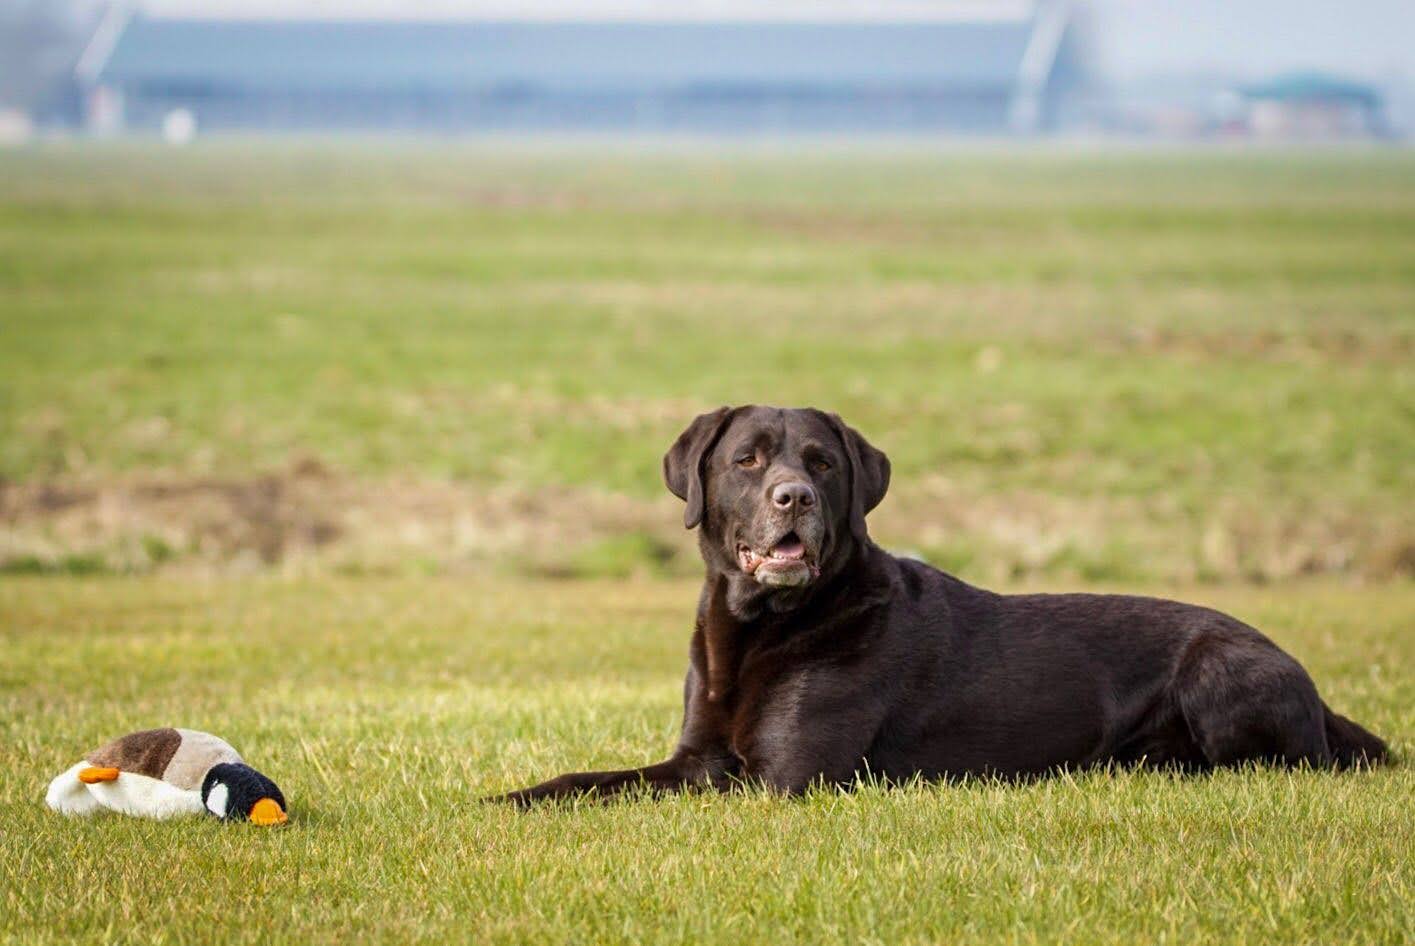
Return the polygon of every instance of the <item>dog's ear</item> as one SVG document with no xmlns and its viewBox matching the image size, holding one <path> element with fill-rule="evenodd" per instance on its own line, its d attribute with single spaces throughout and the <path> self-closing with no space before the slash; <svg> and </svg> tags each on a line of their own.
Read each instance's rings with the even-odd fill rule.
<svg viewBox="0 0 1415 946">
<path fill-rule="evenodd" d="M 865 438 L 834 413 L 824 414 L 842 441 L 849 460 L 851 481 L 850 528 L 857 539 L 863 541 L 867 538 L 866 515 L 882 501 L 888 489 L 891 473 L 891 466 L 887 456 L 868 442 Z"/>
<path fill-rule="evenodd" d="M 663 458 L 663 472 L 666 485 L 673 494 L 686 502 L 684 524 L 687 529 L 692 529 L 699 525 L 704 515 L 705 500 L 703 476 L 703 460 L 715 444 L 734 412 L 732 408 L 724 406 L 714 411 L 700 415 L 683 431 Z"/>
</svg>

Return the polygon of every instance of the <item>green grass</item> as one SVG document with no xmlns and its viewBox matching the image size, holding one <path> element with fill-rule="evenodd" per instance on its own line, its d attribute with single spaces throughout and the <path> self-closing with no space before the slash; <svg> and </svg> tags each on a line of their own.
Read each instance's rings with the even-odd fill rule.
<svg viewBox="0 0 1415 946">
<path fill-rule="evenodd" d="M 571 768 L 635 764 L 661 756 L 674 740 L 694 589 L 689 583 L 311 579 L 307 580 L 14 579 L 0 584 L 0 938 L 9 941 L 247 942 L 454 941 L 499 942 L 1082 942 L 1407 943 L 1414 934 L 1415 774 L 1406 766 L 1346 774 L 1260 770 L 1186 778 L 1126 771 L 1083 774 L 1026 785 L 973 784 L 817 793 L 801 801 L 757 794 L 646 799 L 524 813 L 476 804 L 476 798 Z M 155 823 L 110 816 L 71 821 L 46 810 L 45 782 L 109 735 L 157 724 L 185 724 L 223 733 L 281 785 L 292 802 L 292 824 L 278 831 L 198 821 Z M 1188 592 L 1266 629 L 1311 669 L 1329 702 L 1410 751 L 1415 722 L 1415 595 L 1407 584 L 1365 589 L 1311 585 Z"/>
<path fill-rule="evenodd" d="M 1178 592 L 1256 623 L 1307 664 L 1329 702 L 1411 753 L 1415 694 L 1415 154 L 1401 150 L 1142 152 L 737 148 L 330 143 L 262 144 L 222 141 L 186 149 L 58 143 L 0 156 L 0 941 L 1088 942 L 1403 943 L 1415 939 L 1415 777 L 1405 765 L 1352 775 L 1256 770 L 1189 778 L 1130 771 L 1086 773 L 1024 785 L 865 787 L 851 794 L 695 796 L 518 813 L 474 801 L 567 769 L 640 763 L 666 753 L 676 734 L 696 559 L 676 503 L 659 485 L 659 456 L 695 412 L 727 402 L 807 403 L 838 410 L 892 456 L 895 478 L 871 530 L 976 582 Z M 198 821 L 65 820 L 42 807 L 46 781 L 113 734 L 170 723 L 224 734 L 287 790 L 294 824 L 277 832 Z"/>
<path fill-rule="evenodd" d="M 385 497 L 454 488 L 464 509 L 492 489 L 523 498 L 553 487 L 571 511 L 610 501 L 673 534 L 656 460 L 694 412 L 725 402 L 809 403 L 837 409 L 883 446 L 895 461 L 895 491 L 876 517 L 885 540 L 999 579 L 1033 575 L 1133 580 L 1271 579 L 1319 573 L 1415 574 L 1415 317 L 1415 157 L 1406 151 L 1097 154 L 898 151 L 617 151 L 599 148 L 224 144 L 175 151 L 129 145 L 0 153 L 0 477 L 31 487 L 261 477 L 312 459 L 355 491 L 329 517 L 342 536 L 319 554 L 339 567 L 370 570 L 476 567 L 527 550 L 518 537 L 411 540 L 386 554 L 388 527 L 360 532 L 346 510 L 386 509 Z M 227 560 L 241 550 L 203 547 L 201 527 L 171 510 L 103 531 L 29 519 L 0 561 L 96 556 L 117 571 Z M 551 542 L 565 553 L 530 566 L 569 573 L 619 531 L 611 525 Z M 451 513 L 400 513 L 424 532 Z M 146 551 L 155 536 L 174 553 L 157 562 Z M 543 537 L 559 508 L 531 516 Z"/>
</svg>

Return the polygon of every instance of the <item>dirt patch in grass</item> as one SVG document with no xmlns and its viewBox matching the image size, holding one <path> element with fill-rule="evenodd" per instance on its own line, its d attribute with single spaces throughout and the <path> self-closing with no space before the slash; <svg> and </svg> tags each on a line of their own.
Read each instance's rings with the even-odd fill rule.
<svg viewBox="0 0 1415 946">
<path fill-rule="evenodd" d="M 794 239 L 803 239 L 850 244 L 919 244 L 949 234 L 945 224 L 941 221 L 882 212 L 870 213 L 855 213 L 784 207 L 763 208 L 753 207 L 739 211 L 740 219 L 750 225 Z"/>
<path fill-rule="evenodd" d="M 136 475 L 97 482 L 57 480 L 0 484 L 0 573 L 126 573 L 173 570 L 232 572 L 315 569 L 363 573 L 462 572 L 494 569 L 557 577 L 695 574 L 700 567 L 693 538 L 682 532 L 676 500 L 645 500 L 576 487 L 486 487 L 468 482 L 411 478 L 367 479 L 348 476 L 311 458 L 262 475 L 230 478 Z M 1265 581 L 1324 574 L 1379 578 L 1415 575 L 1415 532 L 1408 518 L 1378 519 L 1349 512 L 1221 501 L 1197 514 L 1170 500 L 1113 496 L 1073 497 L 1024 491 L 986 492 L 941 476 L 901 483 L 871 519 L 874 533 L 883 545 L 986 583 L 1046 575 L 1084 580 Z"/>
<path fill-rule="evenodd" d="M 1336 507 L 1316 510 L 1294 501 L 1222 499 L 1197 512 L 1166 496 L 1063 496 L 1018 490 L 983 494 L 943 477 L 925 477 L 886 501 L 873 518 L 873 531 L 896 539 L 895 547 L 952 571 L 994 583 L 1052 575 L 1086 581 L 1243 582 L 1262 583 L 1324 574 L 1374 579 L 1415 576 L 1415 528 L 1410 517 L 1374 518 Z"/>
<path fill-rule="evenodd" d="M 574 563 L 584 549 L 613 534 L 665 532 L 661 524 L 674 521 L 671 512 L 652 504 L 569 488 L 525 490 L 477 487 L 466 483 L 402 479 L 371 481 L 340 475 L 308 459 L 280 471 L 246 478 L 132 476 L 101 483 L 48 482 L 0 485 L 0 571 L 139 571 L 174 567 L 243 571 L 316 566 L 351 571 L 451 570 L 494 566 L 539 573 L 579 573 Z M 662 560 L 667 542 L 661 539 L 648 544 Z"/>
<path fill-rule="evenodd" d="M 1407 364 L 1415 351 L 1415 337 L 1393 333 L 1361 333 L 1348 329 L 1305 329 L 1301 332 L 1266 329 L 1242 331 L 1177 331 L 1160 327 L 1144 326 L 1126 330 L 1100 333 L 1085 342 L 1087 348 L 1118 354 L 1134 353 L 1186 358 L 1203 364 L 1224 358 L 1319 366 L 1337 364 L 1358 366 Z"/>
</svg>

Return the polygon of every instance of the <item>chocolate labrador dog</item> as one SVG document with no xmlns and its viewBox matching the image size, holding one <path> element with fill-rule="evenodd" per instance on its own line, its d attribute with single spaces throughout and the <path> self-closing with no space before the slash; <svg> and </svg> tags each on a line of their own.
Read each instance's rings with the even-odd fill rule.
<svg viewBox="0 0 1415 946">
<path fill-rule="evenodd" d="M 607 794 L 638 786 L 667 791 L 755 782 L 792 794 L 816 784 L 846 784 L 865 774 L 892 780 L 979 775 L 1018 777 L 1112 762 L 1199 770 L 1251 761 L 1342 768 L 1385 758 L 1384 742 L 1326 707 L 1304 667 L 1255 629 L 1208 608 L 1142 597 L 1086 594 L 1003 595 L 976 588 L 921 562 L 893 557 L 870 541 L 865 516 L 883 499 L 891 476 L 888 458 L 835 415 L 813 409 L 722 408 L 696 418 L 669 450 L 662 463 L 668 488 L 686 503 L 684 526 L 696 529 L 706 568 L 685 686 L 685 716 L 679 744 L 669 760 L 635 769 L 568 774 L 502 797 L 521 804 L 585 793 Z"/>
</svg>

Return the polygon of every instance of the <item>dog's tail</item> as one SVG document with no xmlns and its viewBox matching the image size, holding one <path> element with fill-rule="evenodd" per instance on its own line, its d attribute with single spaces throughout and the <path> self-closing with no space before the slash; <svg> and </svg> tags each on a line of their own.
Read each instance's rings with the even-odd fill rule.
<svg viewBox="0 0 1415 946">
<path fill-rule="evenodd" d="M 1356 723 L 1334 712 L 1323 703 L 1326 736 L 1337 767 L 1346 768 L 1377 765 L 1388 760 L 1389 751 L 1385 742 Z"/>
</svg>

